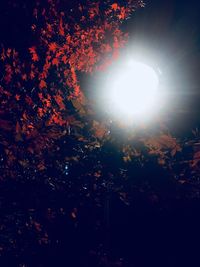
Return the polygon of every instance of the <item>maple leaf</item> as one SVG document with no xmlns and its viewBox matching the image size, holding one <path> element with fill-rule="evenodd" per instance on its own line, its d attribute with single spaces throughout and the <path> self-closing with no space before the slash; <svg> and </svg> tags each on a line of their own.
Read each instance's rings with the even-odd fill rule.
<svg viewBox="0 0 200 267">
<path fill-rule="evenodd" d="M 81 114 L 79 115 L 84 115 L 86 112 L 83 106 L 80 101 L 76 99 L 72 99 L 71 102 L 76 110 Z"/>
<path fill-rule="evenodd" d="M 20 95 L 16 94 L 15 97 L 15 98 L 18 102 L 20 99 Z"/>
<path fill-rule="evenodd" d="M 59 32 L 61 36 L 64 36 L 65 34 L 64 30 L 62 16 L 60 19 L 59 30 Z"/>
<path fill-rule="evenodd" d="M 52 43 L 50 43 L 49 46 L 49 50 L 55 52 L 57 48 L 57 44 L 54 42 Z"/>
<path fill-rule="evenodd" d="M 26 122 L 28 119 L 26 112 L 24 112 L 22 116 L 22 117 Z"/>
<path fill-rule="evenodd" d="M 44 98 L 42 93 L 38 93 L 38 96 L 40 100 L 44 100 L 42 99 Z"/>
<path fill-rule="evenodd" d="M 44 113 L 45 113 L 43 109 L 42 108 L 38 108 L 38 115 L 40 118 L 43 117 Z"/>
<path fill-rule="evenodd" d="M 47 86 L 46 82 L 43 80 L 41 80 L 39 86 L 40 89 L 46 88 Z"/>
<path fill-rule="evenodd" d="M 117 3 L 113 3 L 111 6 L 111 7 L 115 12 L 118 8 L 118 4 Z"/>
<path fill-rule="evenodd" d="M 58 58 L 54 58 L 52 61 L 52 65 L 54 65 L 58 66 L 59 65 L 59 61 Z"/>
<path fill-rule="evenodd" d="M 22 76 L 22 80 L 25 80 L 26 82 L 27 78 L 27 74 L 23 74 Z"/>
<path fill-rule="evenodd" d="M 46 106 L 47 107 L 51 107 L 51 103 L 50 98 L 46 98 L 46 100 L 45 98 L 43 102 Z"/>
<path fill-rule="evenodd" d="M 38 56 L 36 51 L 36 47 L 32 47 L 30 48 L 29 49 L 29 50 L 32 56 L 32 60 L 35 62 L 39 61 L 39 56 Z"/>
<path fill-rule="evenodd" d="M 102 123 L 100 123 L 94 120 L 93 123 L 93 129 L 95 133 L 95 135 L 96 137 L 101 139 L 102 138 L 106 136 L 104 135 L 106 135 L 108 131 L 104 124 Z"/>
<path fill-rule="evenodd" d="M 30 73 L 30 76 L 31 80 L 35 78 L 35 74 L 32 70 Z"/>
<path fill-rule="evenodd" d="M 63 101 L 63 99 L 61 95 L 55 95 L 54 98 L 56 102 L 59 106 L 61 110 L 64 110 L 65 109 L 65 105 Z"/>
<path fill-rule="evenodd" d="M 119 19 L 124 20 L 126 16 L 126 11 L 124 7 L 121 7 L 120 12 L 120 14 L 118 16 Z"/>
<path fill-rule="evenodd" d="M 38 164 L 37 167 L 39 171 L 42 171 L 46 169 L 45 164 L 44 166 L 44 162 L 42 162 Z"/>
<path fill-rule="evenodd" d="M 67 64 L 67 56 L 65 54 L 62 58 L 62 61 L 65 63 L 63 64 Z"/>
<path fill-rule="evenodd" d="M 69 34 L 66 36 L 66 39 L 67 43 L 70 43 L 72 38 L 71 37 Z"/>
</svg>

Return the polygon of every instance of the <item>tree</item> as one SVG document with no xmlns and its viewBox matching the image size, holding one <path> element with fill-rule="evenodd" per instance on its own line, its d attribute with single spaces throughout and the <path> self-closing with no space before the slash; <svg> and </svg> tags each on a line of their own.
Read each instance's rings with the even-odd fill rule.
<svg viewBox="0 0 200 267">
<path fill-rule="evenodd" d="M 102 5 L 97 1 L 92 3 L 88 1 L 78 2 L 69 5 L 64 1 L 48 1 L 44 4 L 37 3 L 33 11 L 34 21 L 31 28 L 35 39 L 33 46 L 29 48 L 30 55 L 25 60 L 21 60 L 17 50 L 3 47 L 1 55 L 2 80 L 1 85 L 1 128 L 3 132 L 1 138 L 2 149 L 3 153 L 2 157 L 8 162 L 4 164 L 7 170 L 3 175 L 17 176 L 17 168 L 44 170 L 45 166 L 43 154 L 50 150 L 56 151 L 55 141 L 65 135 L 78 136 L 80 140 L 85 127 L 82 121 L 77 118 L 77 112 L 87 120 L 88 110 L 84 93 L 81 89 L 78 77 L 81 73 L 90 73 L 106 67 L 117 56 L 119 49 L 127 42 L 127 35 L 120 30 L 120 25 L 132 12 L 136 8 L 143 3 L 135 1 L 128 1 L 124 6 L 106 0 Z M 95 130 L 101 125 L 94 122 L 94 132 L 101 138 L 105 132 L 104 126 L 99 130 Z"/>
<path fill-rule="evenodd" d="M 138 8 L 144 5 L 142 1 L 130 0 L 126 1 L 76 1 L 72 4 L 65 0 L 49 0 L 45 2 L 37 1 L 33 11 L 33 19 L 31 27 L 33 38 L 33 43 L 22 56 L 16 49 L 2 46 L 0 66 L 1 70 L 0 99 L 1 99 L 0 118 L 1 177 L 1 186 L 2 198 L 8 200 L 4 206 L 1 231 L 4 238 L 0 251 L 4 255 L 9 255 L 10 251 L 15 251 L 15 255 L 22 261 L 25 253 L 33 258 L 34 253 L 39 254 L 41 250 L 47 258 L 48 253 L 56 250 L 57 257 L 61 253 L 63 258 L 64 252 L 59 246 L 59 242 L 68 248 L 71 253 L 70 262 L 75 262 L 73 266 L 78 266 L 73 254 L 77 243 L 80 241 L 79 250 L 83 249 L 82 258 L 85 252 L 98 256 L 106 267 L 106 260 L 98 245 L 105 242 L 105 234 L 101 236 L 101 231 L 107 232 L 109 225 L 106 215 L 107 209 L 107 197 L 121 201 L 122 205 L 128 206 L 135 201 L 138 195 L 138 188 L 147 195 L 150 203 L 158 203 L 159 195 L 155 192 L 158 185 L 147 175 L 149 169 L 154 177 L 164 177 L 166 183 L 170 188 L 177 171 L 174 167 L 180 156 L 181 146 L 175 138 L 162 126 L 154 133 L 145 133 L 146 128 L 127 135 L 124 140 L 119 140 L 115 132 L 115 127 L 119 130 L 124 127 L 115 123 L 111 125 L 103 120 L 98 120 L 94 111 L 80 83 L 80 75 L 90 75 L 96 72 L 106 70 L 113 61 L 117 59 L 121 48 L 125 45 L 129 36 L 121 30 L 121 24 Z M 197 151 L 192 162 L 192 167 L 198 168 L 199 159 Z M 96 237 L 96 241 L 91 237 L 89 242 L 85 245 L 89 230 Z M 76 227 L 80 228 L 81 236 L 77 237 Z M 89 214 L 90 222 L 85 218 L 85 214 Z M 97 245 L 98 249 L 100 255 L 94 250 Z M 63 221 L 67 223 L 66 231 Z M 181 179 L 181 183 L 185 183 L 185 179 Z M 36 258 L 35 267 L 39 263 Z"/>
</svg>

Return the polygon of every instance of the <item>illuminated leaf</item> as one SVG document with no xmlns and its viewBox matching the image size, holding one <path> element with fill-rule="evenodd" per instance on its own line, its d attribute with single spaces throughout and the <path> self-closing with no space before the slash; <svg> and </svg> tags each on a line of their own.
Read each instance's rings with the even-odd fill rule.
<svg viewBox="0 0 200 267">
<path fill-rule="evenodd" d="M 57 48 L 57 44 L 54 42 L 52 43 L 50 43 L 49 46 L 49 50 L 55 52 Z"/>
<path fill-rule="evenodd" d="M 116 11 L 118 8 L 118 4 L 117 3 L 113 3 L 111 6 L 114 11 Z"/>
<path fill-rule="evenodd" d="M 40 89 L 46 88 L 47 86 L 46 82 L 43 80 L 41 80 L 39 86 Z"/>
<path fill-rule="evenodd" d="M 35 62 L 39 61 L 39 56 L 38 56 L 36 51 L 36 47 L 32 47 L 30 48 L 29 49 L 29 50 L 32 56 L 32 60 Z"/>
</svg>

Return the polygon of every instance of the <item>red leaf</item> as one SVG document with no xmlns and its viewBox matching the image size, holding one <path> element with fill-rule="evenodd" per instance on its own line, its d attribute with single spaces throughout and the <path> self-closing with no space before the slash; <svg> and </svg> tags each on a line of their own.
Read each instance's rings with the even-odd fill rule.
<svg viewBox="0 0 200 267">
<path fill-rule="evenodd" d="M 114 11 L 116 11 L 118 8 L 118 4 L 117 3 L 113 3 L 111 6 Z"/>
<path fill-rule="evenodd" d="M 64 63 L 65 65 L 67 62 L 67 56 L 65 54 L 62 58 L 62 60 Z"/>
<path fill-rule="evenodd" d="M 55 52 L 57 48 L 57 44 L 54 42 L 52 43 L 50 43 L 49 46 L 49 50 L 54 52 L 54 50 Z"/>
<path fill-rule="evenodd" d="M 60 35 L 64 36 L 65 34 L 63 24 L 62 18 L 61 16 L 59 27 L 59 31 Z"/>
<path fill-rule="evenodd" d="M 52 61 L 52 65 L 54 65 L 58 66 L 59 62 L 60 61 L 56 58 L 55 57 Z"/>
<path fill-rule="evenodd" d="M 18 102 L 20 99 L 20 95 L 16 94 L 15 97 L 15 98 Z"/>
<path fill-rule="evenodd" d="M 63 99 L 61 95 L 55 95 L 54 98 L 56 102 L 59 106 L 61 110 L 64 110 L 65 109 L 65 105 L 63 101 Z"/>
<path fill-rule="evenodd" d="M 39 56 L 38 56 L 36 51 L 36 47 L 32 47 L 30 48 L 29 49 L 29 50 L 32 56 L 32 60 L 35 62 L 39 61 Z"/>
<path fill-rule="evenodd" d="M 43 80 L 41 80 L 39 86 L 40 89 L 46 88 L 47 86 L 46 82 Z"/>
</svg>

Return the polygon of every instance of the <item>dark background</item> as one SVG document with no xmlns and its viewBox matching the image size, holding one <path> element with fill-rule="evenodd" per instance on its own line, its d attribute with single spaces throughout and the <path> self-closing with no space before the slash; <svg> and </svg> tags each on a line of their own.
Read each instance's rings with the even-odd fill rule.
<svg viewBox="0 0 200 267">
<path fill-rule="evenodd" d="M 200 53 L 200 27 L 199 23 L 200 5 L 199 1 L 191 0 L 193 1 L 159 1 L 154 0 L 152 1 L 146 1 L 146 7 L 137 11 L 133 16 L 131 20 L 127 22 L 127 28 L 131 33 L 131 39 L 130 44 L 132 43 L 134 47 L 141 49 L 140 53 L 149 56 L 152 62 L 156 62 L 161 70 L 169 100 L 168 116 L 170 121 L 169 126 L 179 135 L 188 135 L 190 130 L 199 124 L 199 102 L 200 98 L 199 81 Z"/>
</svg>

